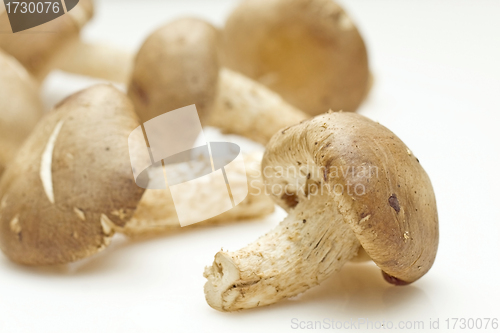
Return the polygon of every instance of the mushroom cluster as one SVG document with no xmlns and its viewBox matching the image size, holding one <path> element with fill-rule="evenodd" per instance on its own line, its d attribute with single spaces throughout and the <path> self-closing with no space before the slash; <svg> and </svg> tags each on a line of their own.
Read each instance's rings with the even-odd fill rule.
<svg viewBox="0 0 500 333">
<path fill-rule="evenodd" d="M 28 265 L 66 264 L 92 255 L 107 247 L 116 232 L 128 235 L 157 234 L 180 227 L 176 207 L 181 204 L 185 211 L 201 209 L 191 198 L 210 198 L 214 202 L 233 189 L 244 188 L 249 194 L 241 203 L 221 215 L 211 214 L 207 224 L 267 216 L 278 204 L 289 214 L 276 228 L 240 250 L 218 252 L 212 265 L 205 269 L 205 295 L 209 306 L 224 312 L 269 305 L 301 293 L 327 279 L 349 261 L 373 260 L 389 283 L 402 286 L 414 282 L 429 271 L 436 256 L 439 237 L 437 207 L 431 182 L 416 156 L 392 131 L 356 113 L 372 86 L 367 50 L 362 36 L 348 14 L 332 0 L 242 0 L 221 29 L 199 18 L 181 18 L 165 24 L 149 35 L 135 55 L 104 45 L 90 45 L 79 40 L 80 31 L 94 13 L 93 0 L 82 0 L 69 12 L 25 34 L 0 34 L 0 249 L 12 261 Z M 218 127 L 223 133 L 240 135 L 266 146 L 265 154 L 246 154 L 243 164 L 231 171 L 236 175 L 234 183 L 210 183 L 183 187 L 182 200 L 175 202 L 172 192 L 137 186 L 130 158 L 135 152 L 128 142 L 130 134 L 155 117 L 195 104 L 202 125 Z M 109 84 L 95 85 L 69 96 L 44 115 L 37 86 L 54 69 L 98 77 L 126 85 L 123 92 Z M 0 10 L 0 30 L 8 30 L 9 22 L 6 12 Z M 142 155 L 153 154 L 150 146 L 143 145 Z M 36 34 L 42 29 L 51 29 L 51 34 Z M 212 156 L 205 163 L 215 166 Z"/>
</svg>

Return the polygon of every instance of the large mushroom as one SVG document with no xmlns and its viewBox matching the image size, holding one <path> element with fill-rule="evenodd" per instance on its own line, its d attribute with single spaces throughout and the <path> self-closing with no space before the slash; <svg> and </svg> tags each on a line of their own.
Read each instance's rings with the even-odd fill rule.
<svg viewBox="0 0 500 333">
<path fill-rule="evenodd" d="M 92 0 L 80 0 L 74 8 L 70 8 L 67 13 L 48 22 L 19 33 L 11 33 L 10 21 L 4 7 L 0 5 L 0 44 L 0 48 L 13 56 L 31 73 L 41 81 L 52 69 L 59 69 L 73 73 L 97 77 L 119 82 L 127 81 L 130 71 L 130 67 L 133 57 L 128 53 L 105 44 L 89 44 L 80 40 L 80 31 L 93 15 L 94 9 Z"/>
<path fill-rule="evenodd" d="M 184 18 L 172 22 L 160 28 L 148 37 L 137 54 L 128 93 L 142 121 L 146 121 L 167 112 L 195 103 L 203 123 L 221 128 L 224 132 L 242 135 L 261 143 L 266 143 L 275 132 L 284 127 L 289 126 L 307 118 L 305 114 L 283 101 L 280 96 L 261 85 L 237 73 L 220 67 L 218 57 L 218 47 L 219 31 L 207 22 L 193 18 Z"/>
<path fill-rule="evenodd" d="M 312 115 L 318 115 L 330 109 L 334 110 L 355 111 L 369 91 L 371 81 L 365 44 L 354 23 L 345 11 L 332 0 L 244 0 L 232 13 L 226 22 L 222 40 L 225 59 L 224 65 L 261 83 L 279 94 L 287 101 L 299 109 Z"/>
<path fill-rule="evenodd" d="M 0 175 L 2 174 L 6 166 L 13 158 L 38 121 L 42 117 L 43 109 L 39 96 L 37 83 L 16 59 L 4 53 L 0 49 Z"/>
<path fill-rule="evenodd" d="M 130 133 L 140 125 L 131 103 L 126 96 L 110 85 L 97 85 L 68 97 L 40 121 L 7 169 L 0 181 L 0 249 L 12 260 L 19 263 L 31 265 L 64 264 L 93 255 L 107 246 L 116 231 L 132 235 L 161 231 L 180 227 L 170 193 L 165 191 L 145 190 L 136 185 L 132 172 L 128 141 Z M 262 216 L 273 211 L 275 205 L 262 193 L 262 182 L 256 177 L 254 157 L 247 157 L 246 169 L 234 170 L 232 186 L 250 188 L 250 195 L 234 209 L 211 219 L 212 222 L 223 222 Z M 222 188 L 208 182 L 205 189 L 192 188 L 192 193 L 203 191 L 214 198 L 229 193 L 226 184 Z M 196 203 L 189 203 L 192 209 L 197 209 Z"/>
<path fill-rule="evenodd" d="M 39 123 L 2 177 L 0 184 L 0 248 L 13 261 L 24 264 L 37 265 L 66 263 L 92 255 L 107 246 L 115 226 L 123 226 L 132 216 L 144 191 L 134 183 L 128 158 L 128 134 L 139 125 L 131 103 L 123 94 L 111 86 L 99 85 L 73 95 L 62 102 Z"/>
<path fill-rule="evenodd" d="M 271 140 L 264 155 L 262 166 L 264 181 L 268 194 L 290 214 L 277 228 L 236 252 L 217 252 L 213 265 L 204 271 L 208 281 L 205 286 L 206 299 L 209 305 L 220 311 L 231 311 L 267 305 L 298 294 L 320 283 L 339 269 L 362 249 L 381 269 L 387 281 L 397 285 L 412 283 L 428 272 L 435 259 L 438 243 L 438 218 L 434 193 L 430 180 L 418 160 L 397 136 L 381 125 L 354 113 L 330 112 L 277 133 Z"/>
</svg>

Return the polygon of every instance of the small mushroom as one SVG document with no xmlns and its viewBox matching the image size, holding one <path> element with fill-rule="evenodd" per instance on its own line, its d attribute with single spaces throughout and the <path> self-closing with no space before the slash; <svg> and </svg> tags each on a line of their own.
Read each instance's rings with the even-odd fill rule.
<svg viewBox="0 0 500 333">
<path fill-rule="evenodd" d="M 172 22 L 160 28 L 147 38 L 137 55 L 128 92 L 142 121 L 144 122 L 162 114 L 195 103 L 203 123 L 219 127 L 225 132 L 239 134 L 266 144 L 271 136 L 280 129 L 297 123 L 307 118 L 304 113 L 284 102 L 280 96 L 261 85 L 230 70 L 220 68 L 218 57 L 218 45 L 219 33 L 217 29 L 208 23 L 195 18 L 184 18 Z"/>
<path fill-rule="evenodd" d="M 438 243 L 438 218 L 434 193 L 430 180 L 415 156 L 409 154 L 406 145 L 390 131 L 381 125 L 354 113 L 330 112 L 276 134 L 269 143 L 262 162 L 264 181 L 267 191 L 289 214 L 279 226 L 253 243 L 237 251 L 216 253 L 214 264 L 204 271 L 208 281 L 205 286 L 206 299 L 209 305 L 220 311 L 231 311 L 267 305 L 303 292 L 320 283 L 337 271 L 348 261 L 363 251 L 380 267 L 387 281 L 397 285 L 412 283 L 427 273 L 435 259 Z"/>
<path fill-rule="evenodd" d="M 227 20 L 222 39 L 224 59 L 224 65 L 249 77 L 265 85 L 282 96 L 288 102 L 303 111 L 312 115 L 318 115 L 329 109 L 336 110 L 355 111 L 367 94 L 371 84 L 366 47 L 362 38 L 352 20 L 342 8 L 332 0 L 245 0 L 235 9 Z"/>
<path fill-rule="evenodd" d="M 38 87 L 36 82 L 17 60 L 10 56 L 0 51 L 0 175 L 2 174 L 7 164 L 12 160 L 24 141 L 33 129 L 43 113 L 43 108 L 38 93 Z"/>
<path fill-rule="evenodd" d="M 94 9 L 92 0 L 80 0 L 77 5 L 65 14 L 51 21 L 19 33 L 4 33 L 11 30 L 9 19 L 5 10 L 0 9 L 0 48 L 13 56 L 31 73 L 40 81 L 51 71 L 56 68 L 73 73 L 97 77 L 119 82 L 123 82 L 127 80 L 130 73 L 130 67 L 133 57 L 128 53 L 105 44 L 89 44 L 80 40 L 79 34 L 84 25 L 92 18 Z"/>
</svg>

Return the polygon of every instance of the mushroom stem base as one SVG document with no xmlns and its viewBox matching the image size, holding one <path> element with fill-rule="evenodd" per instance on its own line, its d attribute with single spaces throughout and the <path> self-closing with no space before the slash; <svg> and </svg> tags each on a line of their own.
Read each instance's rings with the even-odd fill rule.
<svg viewBox="0 0 500 333">
<path fill-rule="evenodd" d="M 338 211 L 336 206 L 325 193 L 302 201 L 290 211 L 290 215 L 273 230 L 246 247 L 235 252 L 220 252 L 216 254 L 213 265 L 206 268 L 204 275 L 208 280 L 205 286 L 206 299 L 209 305 L 220 311 L 233 311 L 272 304 L 284 298 L 295 296 L 318 284 L 333 274 L 358 253 L 360 245 L 354 233 Z"/>
</svg>

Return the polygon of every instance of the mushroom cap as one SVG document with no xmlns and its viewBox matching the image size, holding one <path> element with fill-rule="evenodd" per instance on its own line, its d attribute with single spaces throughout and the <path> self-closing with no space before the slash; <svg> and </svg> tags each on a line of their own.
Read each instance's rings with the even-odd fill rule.
<svg viewBox="0 0 500 333">
<path fill-rule="evenodd" d="M 182 18 L 169 23 L 161 27 L 147 38 L 137 55 L 128 93 L 141 120 L 145 122 L 164 113 L 189 105 L 195 104 L 203 124 L 207 121 L 209 111 L 215 99 L 219 72 L 218 53 L 218 30 L 207 22 L 194 18 Z"/>
<path fill-rule="evenodd" d="M 17 60 L 10 56 L 0 50 L 0 176 L 6 165 L 15 155 L 24 141 L 33 129 L 43 113 L 43 108 L 38 93 L 38 87 L 35 81 Z"/>
<path fill-rule="evenodd" d="M 312 115 L 318 115 L 329 109 L 336 110 L 355 111 L 369 91 L 370 79 L 366 47 L 360 34 L 352 21 L 340 6 L 331 0 L 246 0 L 241 3 L 228 18 L 223 34 L 222 43 L 224 52 L 224 65 L 266 85 L 272 90 L 278 93 L 291 104 Z"/>
<path fill-rule="evenodd" d="M 330 112 L 276 133 L 268 144 L 262 165 L 265 184 L 271 193 L 276 193 L 276 183 L 282 188 L 289 183 L 288 192 L 272 196 L 283 207 L 289 210 L 302 200 L 314 200 L 315 193 L 309 185 L 314 185 L 328 193 L 336 204 L 346 223 L 350 225 L 365 251 L 382 270 L 389 281 L 395 284 L 411 283 L 424 275 L 432 267 L 438 247 L 438 217 L 434 193 L 429 178 L 417 159 L 400 139 L 387 128 L 358 114 L 339 112 Z M 293 168 L 300 164 L 302 172 L 290 176 L 283 167 Z M 305 186 L 307 191 L 300 191 Z"/>
<path fill-rule="evenodd" d="M 0 249 L 13 261 L 30 265 L 61 264 L 77 260 L 96 253 L 107 245 L 115 227 L 122 227 L 132 216 L 144 191 L 135 184 L 130 164 L 128 148 L 128 136 L 139 124 L 132 105 L 126 96 L 110 85 L 97 85 L 68 97 L 40 121 L 0 180 Z"/>
<path fill-rule="evenodd" d="M 75 7 L 66 14 L 44 24 L 37 26 L 20 33 L 8 33 L 0 34 L 0 48 L 15 57 L 30 72 L 37 78 L 42 78 L 47 74 L 48 70 L 47 65 L 55 54 L 65 45 L 73 39 L 78 38 L 81 28 L 90 20 L 93 15 L 93 4 L 92 0 L 80 0 L 76 7 Z M 11 31 L 9 20 L 6 12 L 0 12 L 0 31 Z"/>
</svg>

